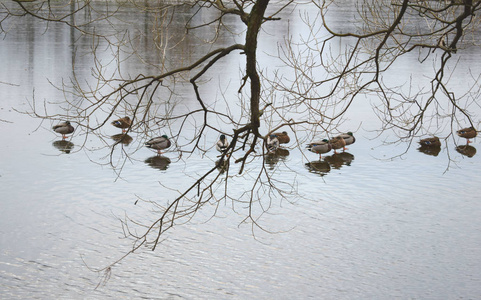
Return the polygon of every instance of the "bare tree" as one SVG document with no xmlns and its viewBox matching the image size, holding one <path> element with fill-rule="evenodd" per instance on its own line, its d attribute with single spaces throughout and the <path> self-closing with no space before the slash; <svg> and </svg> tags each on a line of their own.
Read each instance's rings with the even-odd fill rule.
<svg viewBox="0 0 481 300">
<path fill-rule="evenodd" d="M 469 122 L 474 127 L 476 122 L 467 108 L 476 101 L 479 95 L 479 74 L 472 74 L 472 80 L 464 94 L 457 95 L 452 91 L 457 82 L 450 82 L 458 64 L 452 59 L 459 60 L 462 51 L 479 45 L 477 34 L 480 19 L 475 16 L 481 5 L 480 1 L 356 1 L 358 14 L 353 23 L 358 25 L 355 29 L 344 24 L 343 28 L 332 28 L 328 22 L 329 8 L 337 2 L 319 1 L 313 3 L 318 7 L 320 14 L 316 16 L 305 16 L 306 26 L 311 29 L 310 39 L 306 39 L 304 43 L 296 43 L 289 39 L 281 50 L 285 64 L 296 71 L 296 76 L 292 79 L 275 78 L 272 82 L 282 91 L 296 95 L 290 106 L 307 105 L 313 108 L 327 120 L 332 121 L 341 118 L 355 100 L 362 94 L 370 95 L 377 100 L 373 108 L 384 125 L 381 132 L 391 129 L 398 135 L 399 141 L 410 140 L 416 136 L 440 129 L 447 123 L 453 130 Z M 421 79 L 421 84 L 418 79 L 397 77 L 396 67 L 408 56 L 417 56 L 419 64 L 432 64 L 432 72 Z M 335 39 L 350 41 L 337 51 L 332 50 L 332 44 Z M 325 114 L 326 108 L 329 104 L 333 107 L 343 107 L 334 113 Z M 349 5 L 353 3 L 342 1 L 336 5 Z M 328 31 L 327 35 L 317 34 L 324 29 Z M 299 59 L 299 50 L 304 50 L 302 59 Z"/>
<path fill-rule="evenodd" d="M 380 133 L 390 130 L 398 135 L 397 141 L 405 141 L 447 125 L 454 130 L 462 120 L 476 126 L 468 108 L 480 97 L 479 73 L 471 75 L 473 84 L 463 95 L 455 95 L 449 82 L 458 58 L 471 46 L 479 46 L 477 10 L 481 7 L 480 1 L 408 1 L 279 1 L 259 0 L 131 1 L 113 4 L 108 1 L 100 4 L 93 1 L 70 1 L 57 4 L 49 1 L 19 2 L 3 6 L 2 31 L 8 32 L 8 25 L 17 17 L 26 15 L 50 22 L 63 23 L 92 39 L 93 76 L 95 85 L 73 75 L 69 83 L 58 88 L 75 96 L 68 104 L 64 114 L 49 114 L 49 104 L 32 102 L 32 115 L 49 120 L 69 120 L 78 124 L 87 135 L 94 134 L 103 139 L 111 154 L 118 150 L 128 154 L 119 141 L 112 146 L 99 130 L 117 116 L 129 115 L 133 123 L 125 132 L 143 134 L 145 142 L 159 128 L 169 132 L 180 158 L 212 149 L 214 145 L 206 145 L 203 138 L 207 135 L 226 135 L 231 142 L 214 165 L 202 175 L 194 178 L 189 186 L 167 204 L 152 203 L 158 210 L 159 217 L 151 223 L 128 219 L 124 223 L 125 233 L 136 240 L 129 254 L 145 246 L 155 249 L 164 233 L 176 224 L 189 221 L 204 205 L 218 206 L 223 200 L 246 204 L 245 221 L 260 227 L 258 219 L 276 197 L 282 198 L 294 191 L 294 186 L 277 181 L 266 166 L 266 140 L 271 132 L 288 128 L 293 132 L 296 147 L 300 147 L 315 134 L 328 135 L 335 133 L 353 102 L 367 95 L 373 99 L 373 107 L 383 124 Z M 270 24 L 281 24 L 285 21 L 279 16 L 288 10 L 301 14 L 307 33 L 300 37 L 289 34 L 278 48 L 278 56 L 284 65 L 269 73 L 260 67 L 258 57 L 260 37 Z M 140 13 L 152 16 L 148 34 L 114 26 L 111 34 L 95 32 L 95 23 L 109 23 L 112 18 L 120 18 L 124 5 L 135 5 Z M 212 83 L 212 71 L 221 60 L 240 55 L 245 61 L 234 95 Z M 393 81 L 396 65 L 414 52 L 420 64 L 432 64 L 432 73 L 425 76 L 427 86 L 416 83 L 409 78 Z M 342 28 L 331 27 L 330 14 L 335 5 L 356 5 L 358 14 Z M 208 30 L 213 34 L 196 49 L 203 52 L 196 57 L 181 45 L 201 30 Z M 217 110 L 210 105 L 203 92 L 205 87 L 219 90 L 223 98 L 236 99 L 234 108 L 231 100 L 225 100 L 225 110 Z M 123 72 L 122 63 L 128 58 L 149 65 L 151 74 Z M 196 107 L 178 108 L 179 88 L 188 86 L 196 101 Z M 241 195 L 232 195 L 229 191 L 230 183 L 240 177 L 251 182 L 253 188 Z M 142 58 L 136 50 L 141 40 L 160 55 Z M 106 63 L 97 48 L 103 43 L 107 44 L 115 59 Z M 218 40 L 227 34 L 243 39 L 220 47 Z M 183 26 L 175 25 L 173 19 L 183 19 Z M 184 56 L 183 60 L 169 60 L 176 55 Z M 232 165 L 239 166 L 234 173 Z"/>
</svg>

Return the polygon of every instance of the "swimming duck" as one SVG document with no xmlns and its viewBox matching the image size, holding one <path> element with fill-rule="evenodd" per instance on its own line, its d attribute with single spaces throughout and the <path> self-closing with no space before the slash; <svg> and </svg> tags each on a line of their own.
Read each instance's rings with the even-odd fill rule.
<svg viewBox="0 0 481 300">
<path fill-rule="evenodd" d="M 289 137 L 287 132 L 285 131 L 281 132 L 275 133 L 272 134 L 276 135 L 279 142 L 279 144 L 286 144 L 290 142 L 290 137 Z"/>
<path fill-rule="evenodd" d="M 62 139 L 66 139 L 66 135 L 69 134 L 73 133 L 75 129 L 74 128 L 69 121 L 64 121 L 66 122 L 59 123 L 59 124 L 52 127 L 53 130 L 58 133 L 62 134 Z"/>
<path fill-rule="evenodd" d="M 335 151 L 338 149 L 344 148 L 346 144 L 346 142 L 341 136 L 337 136 L 329 140 L 329 142 L 331 146 L 334 151 L 334 153 L 338 153 Z"/>
<path fill-rule="evenodd" d="M 434 136 L 435 137 L 425 138 L 420 140 L 419 143 L 421 146 L 422 147 L 441 147 L 441 143 L 438 137 Z"/>
<path fill-rule="evenodd" d="M 157 150 L 157 151 L 159 155 L 163 153 L 160 151 L 169 148 L 171 145 L 171 143 L 167 136 L 168 135 L 161 135 L 163 136 L 153 138 L 151 139 L 145 143 L 146 147 L 152 149 Z"/>
<path fill-rule="evenodd" d="M 354 143 L 355 143 L 356 140 L 352 132 L 346 132 L 348 133 L 343 133 L 338 136 L 342 137 L 345 141 L 345 146 L 343 147 L 343 151 L 347 150 L 346 145 L 350 145 Z"/>
<path fill-rule="evenodd" d="M 475 127 L 470 127 L 468 128 L 464 128 L 457 131 L 457 135 L 459 136 L 467 139 L 467 144 L 471 143 L 470 142 L 470 140 L 468 140 L 477 136 L 477 131 L 473 128 Z"/>
<path fill-rule="evenodd" d="M 312 152 L 320 155 L 319 157 L 321 160 L 321 155 L 328 152 L 333 148 L 327 139 L 323 139 L 322 141 L 312 142 L 311 143 L 307 145 L 307 149 Z"/>
<path fill-rule="evenodd" d="M 118 128 L 121 128 L 123 133 L 124 132 L 125 132 L 127 128 L 129 128 L 131 125 L 131 119 L 127 116 L 122 118 L 112 121 L 114 122 L 111 122 L 112 125 Z"/>
<path fill-rule="evenodd" d="M 276 135 L 275 134 L 271 134 L 267 139 L 267 148 L 269 152 L 275 152 L 279 146 L 279 141 Z"/>
<path fill-rule="evenodd" d="M 224 134 L 220 135 L 220 140 L 216 143 L 216 148 L 218 152 L 224 153 L 227 149 L 229 145 L 229 143 Z"/>
</svg>

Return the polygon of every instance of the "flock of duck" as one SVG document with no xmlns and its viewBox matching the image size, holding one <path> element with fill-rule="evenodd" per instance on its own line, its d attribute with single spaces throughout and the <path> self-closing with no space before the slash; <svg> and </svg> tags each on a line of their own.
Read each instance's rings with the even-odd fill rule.
<svg viewBox="0 0 481 300">
<path fill-rule="evenodd" d="M 478 132 L 474 127 L 470 127 L 461 129 L 456 132 L 458 136 L 466 139 L 467 141 L 466 145 L 461 145 L 456 147 L 456 150 L 460 153 L 469 157 L 474 156 L 476 152 L 475 148 L 469 145 L 471 143 L 470 140 L 476 137 Z M 441 146 L 441 142 L 439 138 L 435 136 L 427 138 L 419 140 L 420 147 L 421 148 L 417 149 L 426 154 L 436 156 L 440 152 Z"/>
<path fill-rule="evenodd" d="M 163 135 L 158 137 L 153 138 L 146 142 L 145 145 L 148 148 L 156 150 L 159 155 L 162 154 L 162 150 L 169 148 L 171 146 L 171 142 L 166 135 Z M 62 139 L 65 140 L 68 134 L 72 134 L 75 129 L 68 120 L 52 127 L 53 131 L 54 131 L 62 135 Z M 122 133 L 125 133 L 127 129 L 131 126 L 131 119 L 127 116 L 113 121 L 112 120 L 111 124 L 116 127 L 122 129 Z"/>
<path fill-rule="evenodd" d="M 309 143 L 306 148 L 312 152 L 321 155 L 332 150 L 336 153 L 336 149 L 341 149 L 346 150 L 346 145 L 354 144 L 355 140 L 352 132 L 348 132 L 335 137 L 330 140 L 325 139 L 321 141 Z M 270 153 L 274 152 L 279 148 L 281 144 L 286 144 L 290 142 L 290 138 L 285 130 L 284 131 L 270 134 L 267 139 L 267 148 Z M 158 155 L 162 154 L 162 150 L 168 149 L 172 144 L 167 135 L 162 135 L 151 139 L 145 143 L 146 147 L 157 151 Z M 54 131 L 62 135 L 62 139 L 66 139 L 67 135 L 73 133 L 75 129 L 68 120 L 60 123 L 52 128 Z M 131 120 L 128 116 L 112 121 L 111 124 L 116 127 L 122 129 L 123 134 L 132 125 Z M 219 140 L 216 144 L 216 150 L 222 153 L 226 151 L 229 145 L 229 143 L 225 135 L 221 134 Z"/>
<path fill-rule="evenodd" d="M 356 140 L 351 131 L 347 133 L 343 133 L 329 140 L 325 139 L 307 144 L 307 150 L 320 155 L 320 160 L 323 153 L 327 153 L 332 150 L 337 154 L 336 150 L 340 149 L 347 150 L 346 146 L 353 144 Z M 287 132 L 283 130 L 283 132 L 272 133 L 267 137 L 267 141 L 266 146 L 269 153 L 275 153 L 279 148 L 282 144 L 286 144 L 290 142 L 290 138 Z M 221 135 L 219 140 L 216 144 L 216 149 L 222 153 L 226 151 L 229 147 L 229 143 L 225 135 Z"/>
<path fill-rule="evenodd" d="M 330 139 L 325 139 L 307 144 L 307 150 L 319 155 L 320 160 L 322 155 L 334 150 L 335 155 L 339 149 L 347 150 L 346 146 L 355 143 L 356 140 L 352 132 L 347 132 L 334 137 Z M 290 138 L 287 131 L 272 133 L 268 136 L 266 145 L 269 153 L 275 153 L 282 144 L 286 144 L 290 142 Z M 166 134 L 151 139 L 145 143 L 146 147 L 157 151 L 158 155 L 162 155 L 162 151 L 171 147 L 171 142 Z M 430 151 L 441 147 L 441 143 L 438 137 L 433 137 L 421 139 L 419 143 L 423 149 Z M 61 134 L 63 141 L 68 134 L 72 134 L 75 130 L 69 121 L 66 121 L 52 127 L 55 132 Z M 116 127 L 121 129 L 124 134 L 128 128 L 132 125 L 131 119 L 127 116 L 113 121 L 111 124 Z M 467 139 L 467 146 L 471 139 L 477 136 L 477 131 L 472 127 L 457 130 L 457 135 Z M 222 134 L 216 144 L 216 149 L 221 153 L 226 152 L 229 146 L 229 142 L 224 134 Z"/>
<path fill-rule="evenodd" d="M 325 139 L 321 141 L 311 143 L 307 145 L 307 149 L 312 152 L 319 154 L 321 160 L 321 155 L 330 151 L 333 150 L 336 155 L 336 150 L 340 149 L 347 150 L 346 145 L 354 144 L 356 140 L 352 132 L 346 132 L 348 133 L 343 133 L 329 140 Z"/>
</svg>

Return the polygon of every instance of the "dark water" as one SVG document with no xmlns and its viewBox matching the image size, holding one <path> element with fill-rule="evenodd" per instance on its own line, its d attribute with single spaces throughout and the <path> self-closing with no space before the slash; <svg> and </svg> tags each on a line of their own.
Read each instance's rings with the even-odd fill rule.
<svg viewBox="0 0 481 300">
<path fill-rule="evenodd" d="M 149 201 L 163 205 L 177 194 L 166 186 L 183 189 L 215 162 L 217 154 L 213 148 L 203 156 L 197 153 L 180 159 L 175 148 L 166 154 L 167 160 L 158 160 L 153 152 L 141 146 L 146 135 L 134 131 L 124 146 L 130 155 L 128 161 L 119 151 L 114 154 L 115 169 L 109 163 L 110 137 L 120 132 L 108 125 L 100 131 L 107 142 L 94 135 L 85 135 L 78 126 L 75 136 L 62 143 L 50 128 L 54 123 L 33 118 L 18 112 L 29 111 L 33 97 L 38 102 L 62 102 L 65 95 L 50 85 L 49 80 L 57 84 L 70 76 L 73 48 L 68 46 L 73 33 L 64 26 L 51 25 L 46 32 L 44 24 L 29 18 L 21 18 L 16 29 L 2 36 L 0 52 L 3 64 L 0 73 L 0 120 L 0 156 L 0 229 L 0 295 L 2 299 L 53 298 L 78 299 L 132 298 L 163 299 L 185 298 L 189 299 L 236 298 L 287 299 L 302 298 L 335 299 L 411 298 L 418 299 L 475 299 L 481 294 L 481 236 L 479 182 L 480 154 L 469 157 L 456 151 L 457 138 L 449 139 L 436 156 L 417 151 L 416 146 L 398 145 L 382 145 L 382 139 L 375 139 L 372 130 L 380 125 L 369 113 L 372 99 L 357 103 L 340 129 L 355 130 L 357 141 L 342 155 L 326 154 L 322 162 L 313 153 L 291 146 L 280 155 L 268 158 L 267 163 L 280 188 L 293 194 L 286 197 L 263 197 L 253 208 L 259 216 L 262 208 L 270 207 L 258 221 L 269 233 L 242 222 L 246 213 L 245 204 L 222 200 L 219 206 L 206 206 L 189 223 L 180 225 L 165 235 L 165 239 L 155 252 L 140 251 L 113 268 L 108 284 L 95 288 L 103 278 L 92 269 L 105 267 L 132 248 L 132 241 L 124 238 L 120 220 L 131 218 L 147 223 L 160 215 Z M 240 195 L 253 184 L 247 177 L 232 178 L 231 193 Z M 76 64 L 78 74 L 88 79 L 92 62 L 86 57 Z M 461 60 L 459 69 L 469 69 L 479 73 L 481 64 L 467 57 Z M 76 51 L 88 53 L 89 40 L 76 36 Z M 274 51 L 275 30 L 262 41 L 267 52 Z M 126 61 L 126 69 L 131 73 L 153 71 Z M 415 71 L 400 63 L 398 75 L 408 71 L 422 78 L 424 70 Z M 136 21 L 140 18 L 133 10 L 122 16 Z M 205 146 L 213 144 L 217 135 L 205 138 Z M 232 75 L 223 77 L 239 78 L 238 70 L 233 67 Z M 248 169 L 255 174 L 257 166 L 255 161 Z M 212 90 L 212 98 L 219 97 L 219 91 Z M 240 64 L 236 61 L 224 61 L 225 65 Z M 479 141 L 474 139 L 473 148 L 480 148 Z M 450 134 L 447 129 L 440 132 L 441 136 Z M 195 100 L 186 97 L 186 106 Z"/>
</svg>

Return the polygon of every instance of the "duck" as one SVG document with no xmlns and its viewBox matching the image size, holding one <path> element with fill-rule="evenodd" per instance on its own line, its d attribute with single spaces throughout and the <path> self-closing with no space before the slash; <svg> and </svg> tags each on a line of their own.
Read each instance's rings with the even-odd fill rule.
<svg viewBox="0 0 481 300">
<path fill-rule="evenodd" d="M 467 144 L 471 143 L 470 142 L 470 140 L 468 140 L 477 136 L 477 132 L 475 128 L 474 127 L 470 127 L 468 128 L 464 128 L 457 131 L 457 135 L 459 136 L 467 139 Z"/>
<path fill-rule="evenodd" d="M 338 149 L 345 148 L 346 144 L 346 141 L 341 136 L 337 136 L 329 140 L 329 142 L 331 146 L 334 151 L 335 155 L 337 153 L 336 150 Z"/>
<path fill-rule="evenodd" d="M 333 148 L 327 139 L 324 139 L 321 141 L 312 142 L 307 145 L 307 149 L 312 152 L 315 153 L 319 154 L 319 159 L 320 157 L 320 160 L 323 153 L 327 153 Z"/>
<path fill-rule="evenodd" d="M 124 117 L 116 120 L 110 123 L 114 126 L 118 128 L 121 128 L 123 133 L 127 131 L 125 130 L 130 127 L 132 123 L 131 124 L 131 119 L 127 116 Z"/>
<path fill-rule="evenodd" d="M 285 131 L 281 132 L 274 133 L 272 134 L 276 135 L 279 142 L 279 144 L 286 144 L 290 142 L 290 137 L 289 137 L 287 132 Z"/>
<path fill-rule="evenodd" d="M 62 134 L 62 139 L 66 139 L 66 135 L 69 134 L 73 133 L 75 129 L 74 128 L 69 121 L 65 121 L 65 122 L 60 123 L 52 127 L 53 131 Z"/>
<path fill-rule="evenodd" d="M 441 143 L 438 137 L 434 136 L 433 137 L 421 139 L 419 142 L 419 143 L 421 146 L 422 147 L 441 147 Z"/>
<path fill-rule="evenodd" d="M 228 147 L 229 147 L 229 143 L 224 134 L 222 134 L 216 144 L 216 150 L 222 153 L 225 153 Z"/>
<path fill-rule="evenodd" d="M 163 136 L 153 138 L 146 142 L 145 145 L 148 148 L 152 149 L 157 150 L 157 151 L 159 155 L 163 153 L 160 151 L 168 148 L 171 146 L 171 142 L 168 137 L 167 135 L 161 135 Z"/>
<path fill-rule="evenodd" d="M 276 135 L 274 134 L 270 134 L 267 139 L 267 148 L 270 153 L 274 152 L 278 149 L 279 145 L 279 141 Z"/>
<path fill-rule="evenodd" d="M 354 144 L 356 140 L 352 132 L 348 132 L 346 133 L 341 133 L 339 136 L 343 138 L 345 140 L 345 144 L 344 148 L 343 146 L 343 151 L 347 150 L 346 146 L 349 145 Z"/>
</svg>

